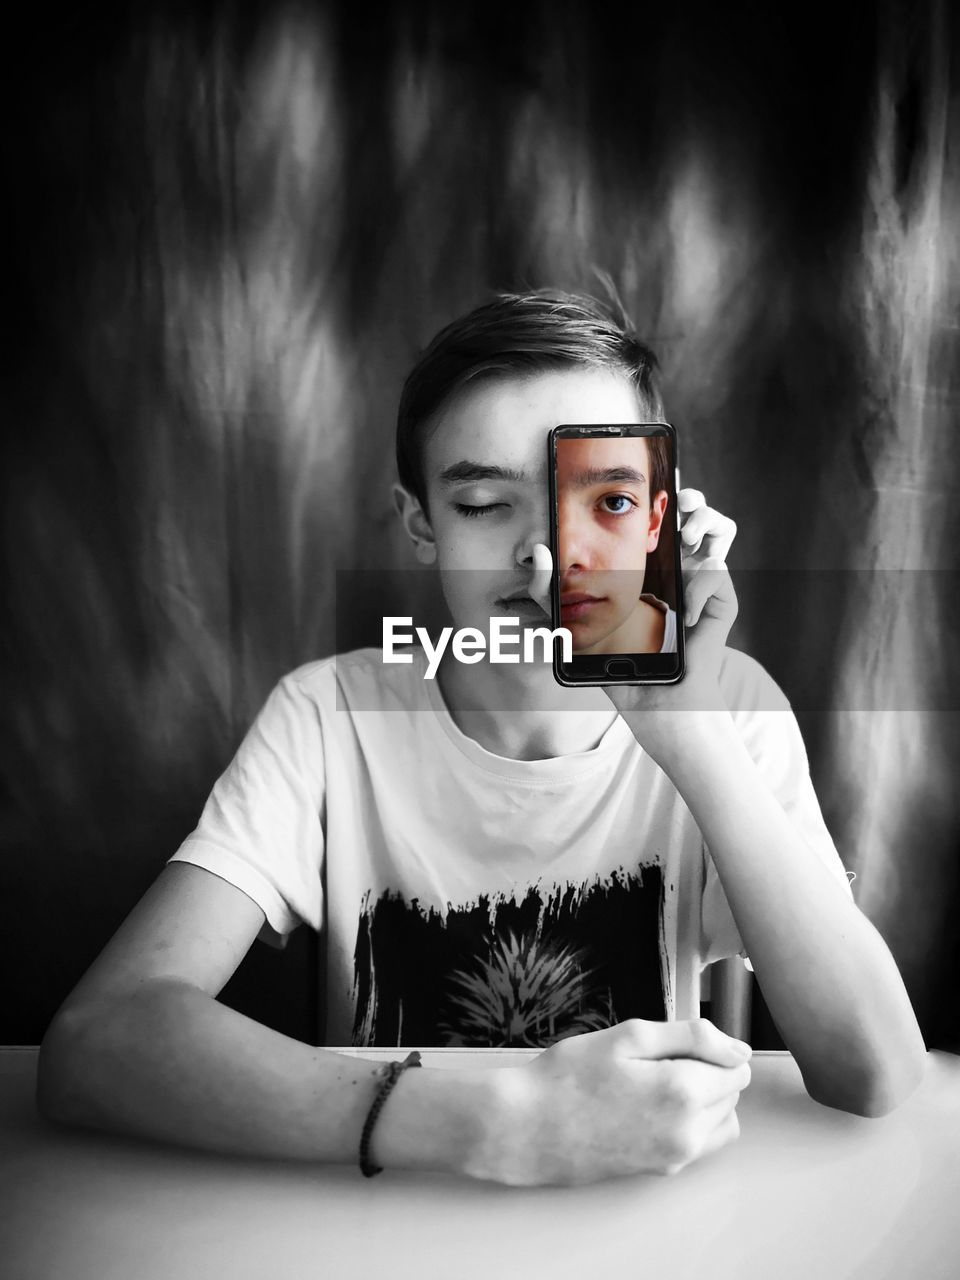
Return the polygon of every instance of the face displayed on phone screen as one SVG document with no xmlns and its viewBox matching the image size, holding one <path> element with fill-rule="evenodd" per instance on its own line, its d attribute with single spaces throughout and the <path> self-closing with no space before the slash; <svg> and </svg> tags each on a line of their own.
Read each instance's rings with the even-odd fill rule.
<svg viewBox="0 0 960 1280">
<path fill-rule="evenodd" d="M 653 425 L 559 428 L 552 434 L 554 545 L 556 570 L 554 610 L 556 622 L 571 631 L 574 662 L 564 674 L 592 683 L 599 677 L 657 681 L 678 678 L 680 663 L 677 618 L 678 593 L 674 438 L 671 427 Z M 602 661 L 607 656 L 625 659 L 617 664 Z"/>
</svg>

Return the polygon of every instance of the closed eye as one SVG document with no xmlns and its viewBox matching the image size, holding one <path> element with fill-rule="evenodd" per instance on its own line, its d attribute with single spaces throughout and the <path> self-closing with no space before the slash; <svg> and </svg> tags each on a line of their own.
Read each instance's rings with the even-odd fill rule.
<svg viewBox="0 0 960 1280">
<path fill-rule="evenodd" d="M 487 515 L 500 508 L 504 508 L 509 504 L 503 503 L 496 503 L 471 505 L 458 502 L 451 504 L 458 513 L 468 518 L 477 518 Z"/>
</svg>

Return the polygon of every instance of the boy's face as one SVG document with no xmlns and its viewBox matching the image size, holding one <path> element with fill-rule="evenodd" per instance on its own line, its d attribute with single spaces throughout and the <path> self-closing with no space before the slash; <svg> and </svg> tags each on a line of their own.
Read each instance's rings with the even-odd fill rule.
<svg viewBox="0 0 960 1280">
<path fill-rule="evenodd" d="M 643 586 L 647 555 L 656 548 L 667 500 L 666 493 L 651 495 L 649 447 L 644 438 L 563 440 L 557 443 L 558 544 L 562 624 L 571 631 L 574 652 L 604 652 L 608 638 L 620 629 L 636 610 Z"/>
<path fill-rule="evenodd" d="M 436 558 L 445 597 L 456 627 L 475 626 L 486 633 L 491 616 L 515 616 L 528 625 L 544 625 L 547 618 L 529 594 L 533 549 L 539 543 L 549 545 L 549 498 L 546 448 L 548 431 L 558 424 L 632 423 L 641 418 L 636 388 L 625 377 L 610 371 L 581 368 L 518 377 L 484 379 L 462 390 L 443 409 L 424 442 L 424 467 L 430 522 L 420 522 L 421 558 Z"/>
</svg>

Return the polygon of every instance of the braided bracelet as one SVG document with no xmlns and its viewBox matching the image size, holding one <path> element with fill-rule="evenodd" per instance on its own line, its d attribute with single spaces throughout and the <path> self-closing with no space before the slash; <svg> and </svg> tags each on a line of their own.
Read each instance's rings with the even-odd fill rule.
<svg viewBox="0 0 960 1280">
<path fill-rule="evenodd" d="M 370 1108 L 362 1132 L 359 1150 L 359 1162 L 361 1171 L 366 1178 L 382 1172 L 382 1167 L 371 1163 L 369 1156 L 370 1139 L 378 1116 L 389 1094 L 405 1068 L 422 1066 L 419 1051 L 412 1051 L 403 1062 L 395 1061 L 388 1064 L 378 1072 L 384 1078 Z"/>
</svg>

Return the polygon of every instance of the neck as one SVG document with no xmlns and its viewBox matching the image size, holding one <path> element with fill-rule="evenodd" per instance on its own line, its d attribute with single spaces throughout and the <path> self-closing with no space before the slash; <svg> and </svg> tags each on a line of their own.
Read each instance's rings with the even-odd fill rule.
<svg viewBox="0 0 960 1280">
<path fill-rule="evenodd" d="M 437 674 L 446 706 L 460 731 L 494 754 L 517 760 L 545 759 L 587 751 L 596 746 L 618 714 L 602 688 L 571 689 L 558 685 L 548 664 L 491 665 L 488 661 L 469 666 L 445 657 Z"/>
</svg>

